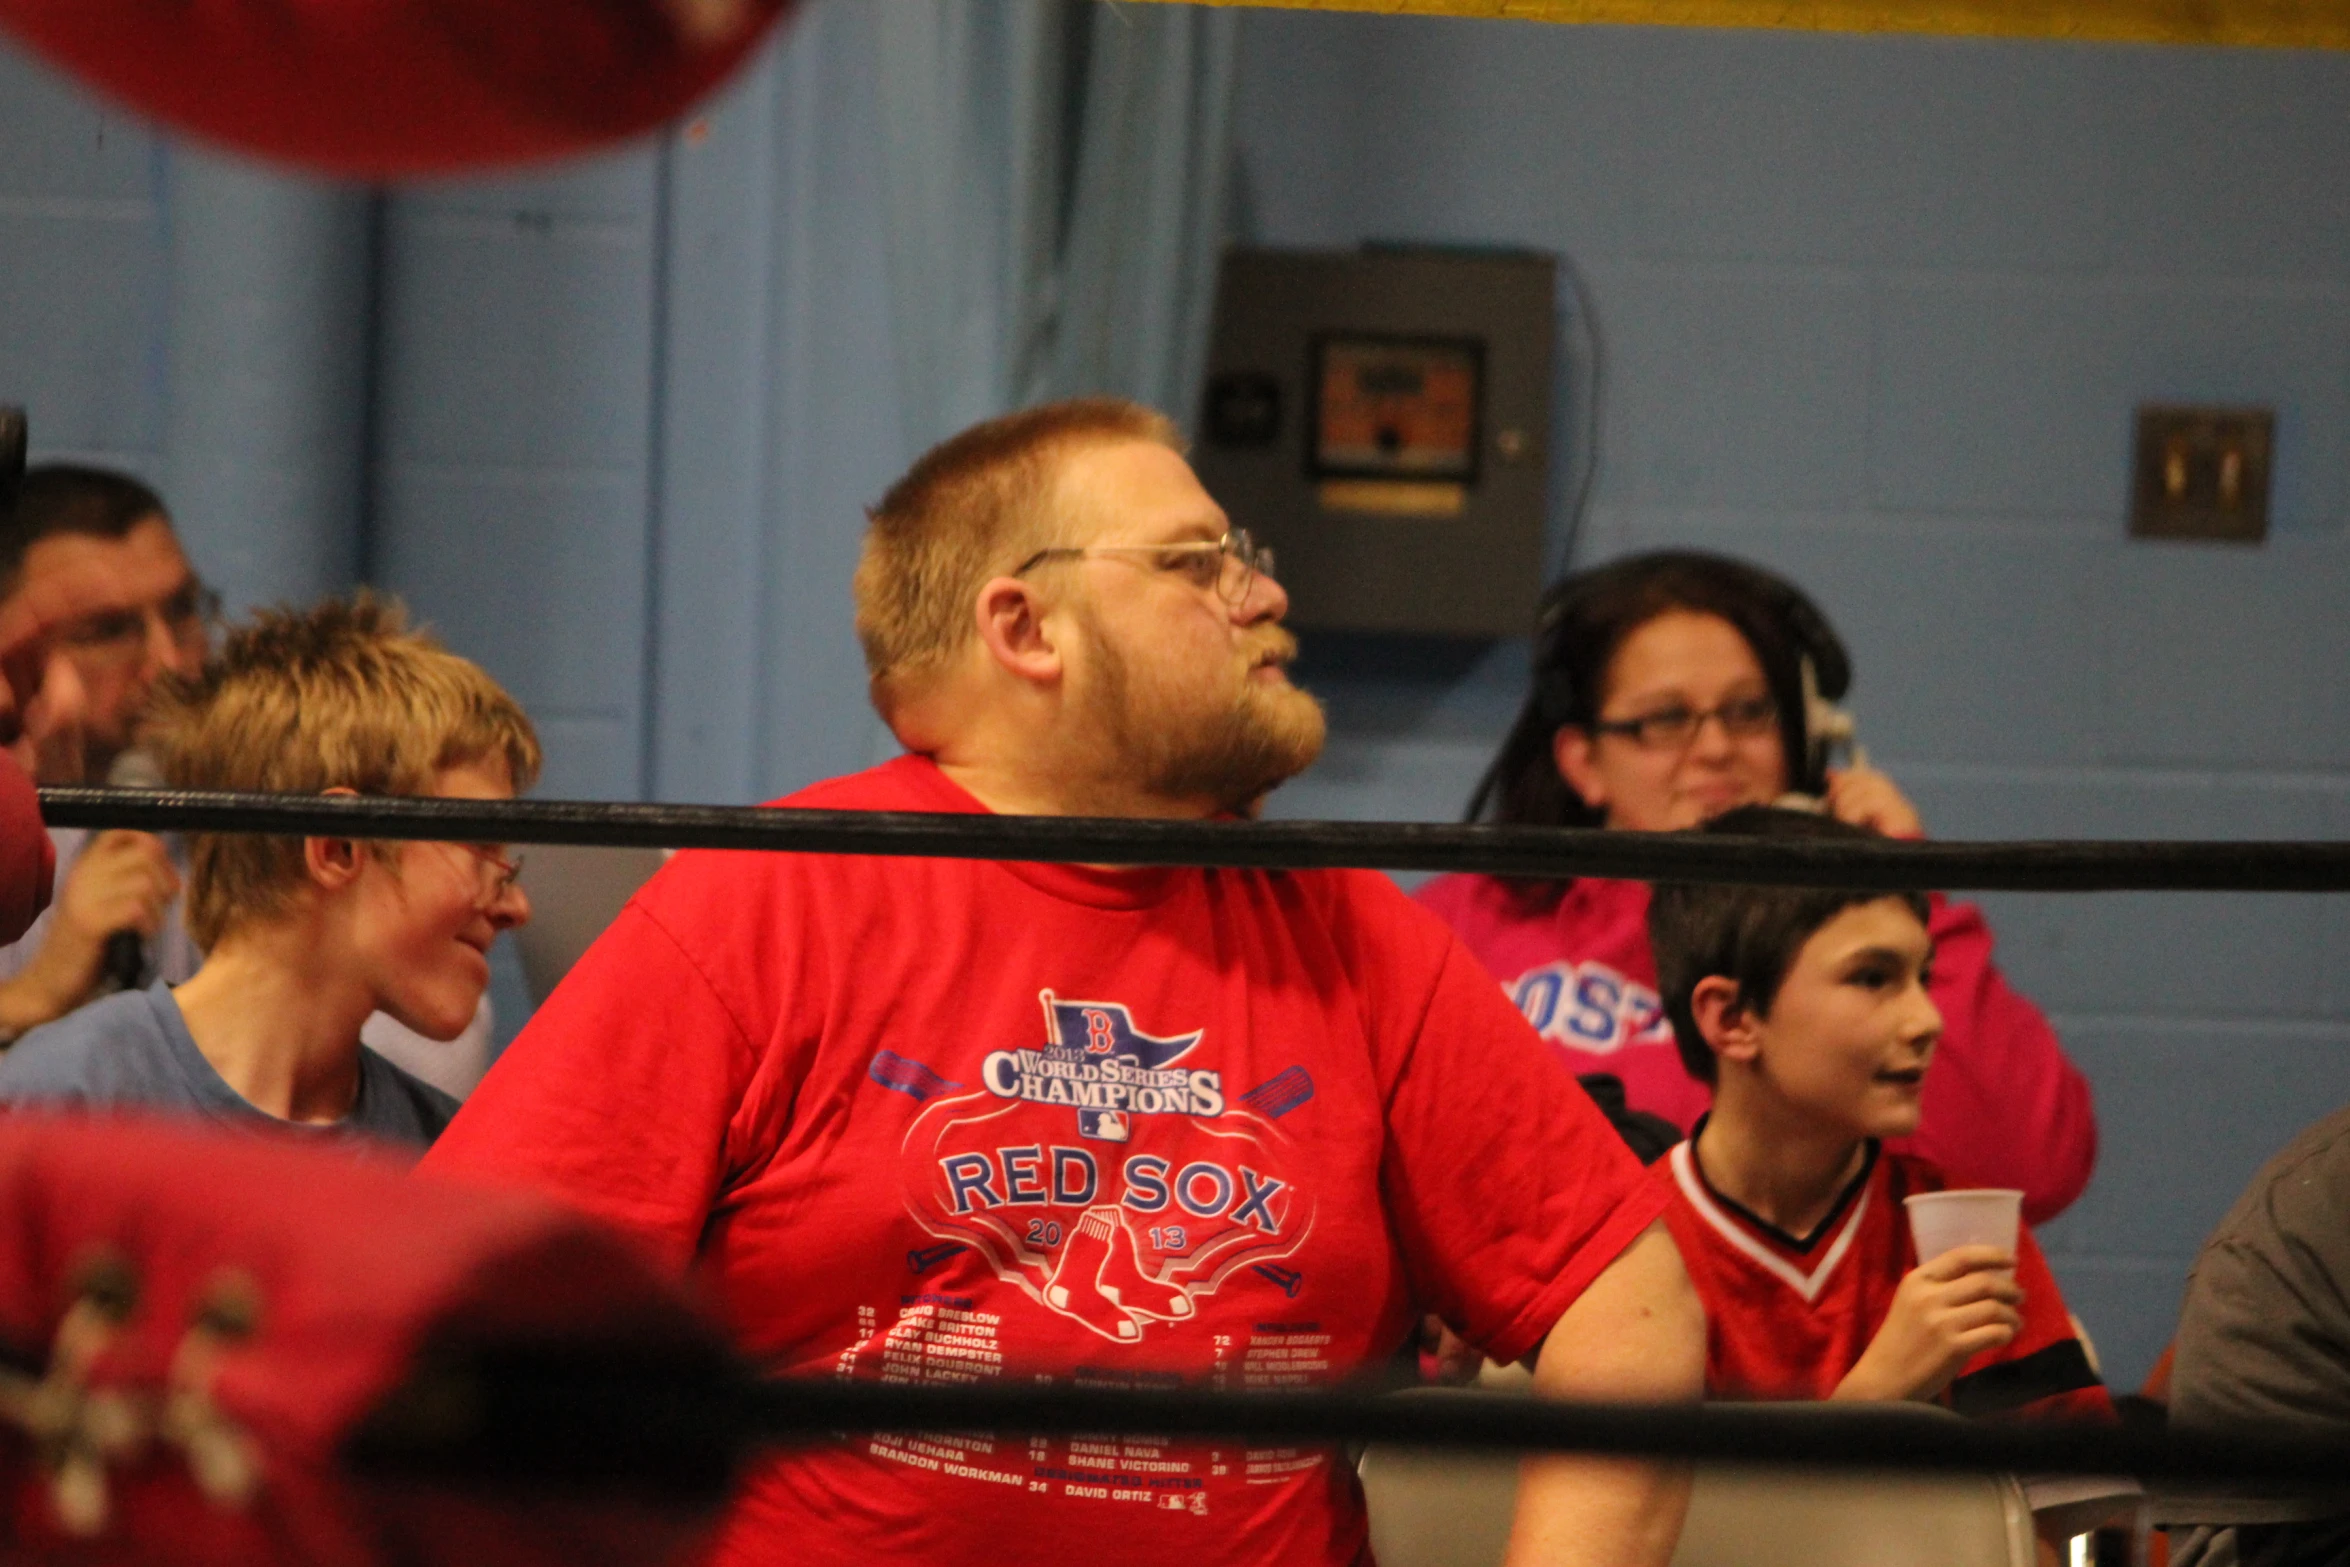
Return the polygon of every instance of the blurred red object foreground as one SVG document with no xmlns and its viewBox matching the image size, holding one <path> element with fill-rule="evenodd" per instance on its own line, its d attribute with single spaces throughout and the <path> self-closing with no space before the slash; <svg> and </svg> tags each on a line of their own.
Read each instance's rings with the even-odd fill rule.
<svg viewBox="0 0 2350 1567">
<path fill-rule="evenodd" d="M 0 28 L 74 75 L 173 127 L 250 154 L 349 177 L 386 178 L 540 160 L 623 139 L 671 120 L 732 73 L 793 0 L 0 0 Z"/>
<path fill-rule="evenodd" d="M 674 1560 L 697 1544 L 726 1497 L 733 1455 L 725 1432 L 698 1443 L 648 1421 L 585 1420 L 520 1432 L 494 1419 L 496 1377 L 511 1368 L 601 1390 L 721 1385 L 738 1373 L 716 1329 L 628 1243 L 587 1219 L 523 1196 L 447 1184 L 338 1148 L 150 1120 L 0 1116 L 0 1556 L 12 1562 L 95 1564 L 647 1564 Z"/>
</svg>

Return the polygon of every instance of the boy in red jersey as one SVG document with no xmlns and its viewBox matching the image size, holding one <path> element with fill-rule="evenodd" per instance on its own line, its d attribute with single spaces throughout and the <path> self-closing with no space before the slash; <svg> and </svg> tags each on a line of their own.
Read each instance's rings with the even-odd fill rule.
<svg viewBox="0 0 2350 1567">
<path fill-rule="evenodd" d="M 1714 1397 L 1938 1401 L 1967 1414 L 2110 1416 L 2112 1406 L 2075 1333 L 2046 1263 L 2027 1231 L 2012 1251 L 1968 1245 L 1923 1260 L 1914 1255 L 1903 1199 L 1945 1186 L 1934 1165 L 1881 1147 L 1916 1128 L 1921 1088 L 1943 1025 L 1926 988 L 1931 946 L 1922 896 L 1782 887 L 1660 886 L 1651 904 L 1650 929 L 1666 1009 L 1687 1070 L 1713 1088 L 1713 1110 L 1652 1174 L 1674 1197 L 1667 1219 L 1708 1312 L 1707 1389 Z M 1866 831 L 1828 818 L 1749 806 L 1715 819 L 1709 830 L 1776 837 L 1866 837 Z"/>
</svg>

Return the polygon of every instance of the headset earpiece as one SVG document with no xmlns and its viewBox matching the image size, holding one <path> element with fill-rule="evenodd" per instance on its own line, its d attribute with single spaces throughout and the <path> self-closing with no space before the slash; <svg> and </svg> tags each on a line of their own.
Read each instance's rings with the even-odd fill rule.
<svg viewBox="0 0 2350 1567">
<path fill-rule="evenodd" d="M 1813 656 L 1807 653 L 1800 660 L 1804 715 L 1805 755 L 1801 782 L 1811 794 L 1824 792 L 1829 765 L 1839 747 L 1847 750 L 1856 765 L 1865 765 L 1865 754 L 1858 745 L 1855 719 L 1849 710 L 1823 696 Z"/>
</svg>

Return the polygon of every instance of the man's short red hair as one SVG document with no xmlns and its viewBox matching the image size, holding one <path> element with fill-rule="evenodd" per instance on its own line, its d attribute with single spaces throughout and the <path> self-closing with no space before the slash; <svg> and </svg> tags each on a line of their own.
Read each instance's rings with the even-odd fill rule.
<svg viewBox="0 0 2350 1567">
<path fill-rule="evenodd" d="M 931 676 L 974 635 L 973 602 L 980 585 L 1066 537 L 1066 522 L 1056 497 L 1057 459 L 1075 445 L 1098 442 L 1147 441 L 1179 449 L 1180 433 L 1166 416 L 1129 400 L 1088 398 L 1043 405 L 977 424 L 926 452 L 872 510 L 854 585 L 857 630 L 865 652 L 873 702 L 886 719 L 896 702 Z"/>
</svg>

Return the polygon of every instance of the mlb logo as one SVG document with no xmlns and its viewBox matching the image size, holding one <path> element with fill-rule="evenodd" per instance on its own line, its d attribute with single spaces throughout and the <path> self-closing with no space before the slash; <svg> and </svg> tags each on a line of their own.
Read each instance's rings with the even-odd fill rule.
<svg viewBox="0 0 2350 1567">
<path fill-rule="evenodd" d="M 1125 1143 L 1129 1138 L 1128 1118 L 1126 1112 L 1110 1110 L 1079 1110 L 1078 1115 L 1079 1134 L 1084 1138 L 1108 1142 Z"/>
</svg>

